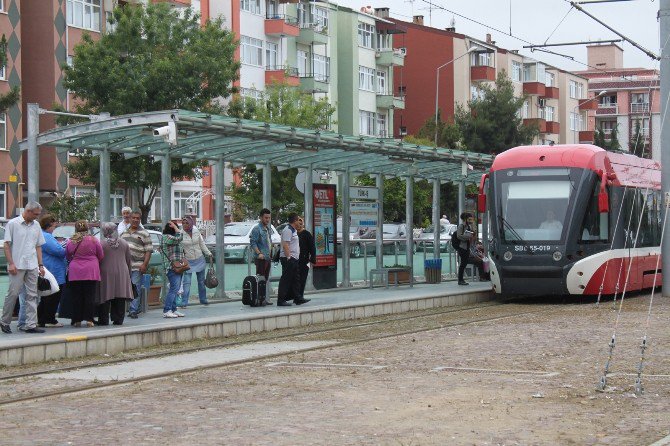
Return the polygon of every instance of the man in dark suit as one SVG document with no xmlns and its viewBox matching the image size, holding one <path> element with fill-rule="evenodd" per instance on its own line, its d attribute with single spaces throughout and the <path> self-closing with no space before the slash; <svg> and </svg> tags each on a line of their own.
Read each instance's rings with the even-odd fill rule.
<svg viewBox="0 0 670 446">
<path fill-rule="evenodd" d="M 312 235 L 305 227 L 304 220 L 299 217 L 298 224 L 298 234 L 300 250 L 300 253 L 298 265 L 299 281 L 300 281 L 299 291 L 300 298 L 293 301 L 307 302 L 311 299 L 304 299 L 304 293 L 306 282 L 310 267 L 310 263 L 312 266 L 316 261 L 316 249 L 314 239 Z"/>
</svg>

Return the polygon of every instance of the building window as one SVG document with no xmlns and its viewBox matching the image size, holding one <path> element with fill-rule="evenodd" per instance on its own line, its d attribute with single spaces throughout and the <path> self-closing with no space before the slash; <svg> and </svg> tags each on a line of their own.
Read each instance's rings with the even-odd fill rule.
<svg viewBox="0 0 670 446">
<path fill-rule="evenodd" d="M 74 186 L 72 195 L 76 202 L 78 198 L 80 198 L 84 196 L 91 195 L 95 196 L 96 195 L 96 191 L 93 187 L 88 187 Z"/>
<path fill-rule="evenodd" d="M 360 120 L 360 135 L 369 136 L 375 136 L 375 112 L 361 111 L 359 112 Z"/>
<path fill-rule="evenodd" d="M 311 9 L 312 21 L 315 26 L 317 31 L 322 31 L 328 28 L 329 22 L 328 10 L 311 4 Z"/>
<path fill-rule="evenodd" d="M 297 51 L 298 75 L 301 77 L 305 77 L 309 71 L 307 53 L 304 51 L 299 50 Z"/>
<path fill-rule="evenodd" d="M 100 31 L 101 11 L 101 0 L 68 0 L 66 12 L 67 16 L 67 24 L 73 26 L 94 31 Z"/>
<path fill-rule="evenodd" d="M 406 94 L 406 86 L 402 85 L 400 86 L 398 86 L 398 93 L 399 97 L 404 98 Z"/>
<path fill-rule="evenodd" d="M 554 121 L 554 107 L 548 106 L 546 106 L 545 109 L 545 117 L 546 121 Z"/>
<path fill-rule="evenodd" d="M 240 88 L 240 94 L 243 98 L 247 98 L 256 100 L 260 100 L 262 98 L 263 92 L 258 90 L 254 88 Z"/>
<path fill-rule="evenodd" d="M 373 48 L 373 37 L 375 33 L 375 25 L 359 22 L 358 25 L 358 42 L 360 46 L 367 48 Z"/>
<path fill-rule="evenodd" d="M 6 80 L 6 66 L 2 66 L 1 68 L 0 66 L 0 80 Z"/>
<path fill-rule="evenodd" d="M 575 125 L 576 127 L 577 117 L 577 113 L 571 112 L 570 114 L 570 118 L 569 129 L 573 131 L 575 131 L 576 130 Z"/>
<path fill-rule="evenodd" d="M 162 211 L 161 206 L 162 200 L 161 202 L 160 192 L 154 199 L 154 200 L 151 211 L 152 211 L 153 219 L 158 221 L 162 220 Z"/>
<path fill-rule="evenodd" d="M 190 191 L 175 191 L 173 197 L 173 218 L 177 218 L 181 217 L 185 215 L 193 214 L 200 217 L 200 200 L 188 200 L 194 193 Z"/>
<path fill-rule="evenodd" d="M 266 2 L 266 17 L 269 18 L 280 18 L 279 13 L 279 4 L 277 0 L 270 0 Z"/>
<path fill-rule="evenodd" d="M 2 219 L 6 219 L 7 217 L 7 211 L 6 213 L 7 205 L 7 184 L 5 183 L 1 183 L 0 186 L 0 218 Z"/>
<path fill-rule="evenodd" d="M 378 113 L 376 122 L 377 128 L 377 133 L 376 131 L 377 136 L 384 138 L 388 137 L 388 135 L 386 123 L 387 122 L 386 118 L 386 114 L 384 114 Z"/>
<path fill-rule="evenodd" d="M 522 78 L 522 70 L 523 70 L 521 62 L 516 61 L 512 61 L 512 70 L 511 68 L 512 76 L 512 80 L 517 82 L 521 82 Z"/>
<path fill-rule="evenodd" d="M 278 60 L 279 60 L 278 53 L 278 44 L 270 42 L 266 42 L 266 68 L 269 70 L 277 70 L 279 65 Z"/>
<path fill-rule="evenodd" d="M 548 87 L 554 87 L 555 85 L 555 75 L 552 73 L 547 72 L 545 75 L 545 86 Z"/>
<path fill-rule="evenodd" d="M 0 11 L 4 12 L 5 10 L 5 4 L 4 0 L 0 0 Z"/>
<path fill-rule="evenodd" d="M 476 85 L 471 85 L 470 90 L 471 88 L 471 100 L 473 101 L 481 99 L 483 99 L 485 95 L 484 90 L 483 90 Z"/>
<path fill-rule="evenodd" d="M 582 83 L 577 83 L 577 99 L 583 99 L 584 97 L 584 84 Z"/>
<path fill-rule="evenodd" d="M 640 129 L 642 136 L 647 137 L 649 136 L 649 118 L 635 119 L 631 120 L 631 137 L 635 137 L 636 128 L 639 122 Z"/>
<path fill-rule="evenodd" d="M 121 210 L 123 206 L 124 200 L 124 191 L 121 189 L 117 189 L 110 194 L 110 217 L 121 218 Z"/>
<path fill-rule="evenodd" d="M 471 66 L 492 66 L 491 62 L 492 60 L 491 53 L 483 52 L 475 52 L 470 55 L 471 61 Z"/>
<path fill-rule="evenodd" d="M 322 55 L 314 54 L 313 57 L 314 79 L 323 82 L 327 82 L 329 78 L 330 62 L 330 58 Z"/>
<path fill-rule="evenodd" d="M 612 135 L 611 134 L 613 130 L 613 129 L 617 128 L 617 122 L 615 121 L 602 121 L 600 124 L 600 128 L 606 136 Z"/>
<path fill-rule="evenodd" d="M 374 81 L 375 77 L 375 69 L 362 66 L 359 66 L 359 89 L 367 91 L 375 91 Z"/>
<path fill-rule="evenodd" d="M 7 146 L 6 141 L 7 141 L 6 120 L 6 114 L 1 112 L 0 117 L 0 150 L 7 150 Z"/>
<path fill-rule="evenodd" d="M 387 94 L 387 82 L 386 72 L 382 71 L 377 71 L 377 93 L 380 94 Z"/>
<path fill-rule="evenodd" d="M 261 13 L 261 5 L 260 0 L 241 0 L 241 10 L 249 12 L 253 14 L 257 14 L 260 15 Z"/>
<path fill-rule="evenodd" d="M 392 47 L 391 36 L 390 34 L 382 33 L 377 33 L 376 36 L 376 43 L 377 43 L 376 47 L 378 50 L 391 49 Z"/>
<path fill-rule="evenodd" d="M 525 101 L 524 101 L 522 109 L 522 115 L 523 119 L 528 119 L 530 115 L 530 104 L 528 100 L 527 100 Z"/>
<path fill-rule="evenodd" d="M 570 98 L 575 99 L 577 98 L 577 84 L 576 82 L 571 80 L 569 82 Z"/>
<path fill-rule="evenodd" d="M 245 36 L 241 36 L 240 43 L 241 41 L 241 63 L 257 66 L 263 66 L 263 43 L 261 40 Z"/>
</svg>

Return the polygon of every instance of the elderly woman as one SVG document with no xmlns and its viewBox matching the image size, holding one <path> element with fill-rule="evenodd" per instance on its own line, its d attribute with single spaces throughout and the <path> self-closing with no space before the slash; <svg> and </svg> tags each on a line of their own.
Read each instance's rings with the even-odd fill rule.
<svg viewBox="0 0 670 446">
<path fill-rule="evenodd" d="M 190 294 L 192 278 L 192 273 L 196 274 L 198 286 L 198 294 L 200 303 L 204 305 L 208 305 L 205 282 L 206 257 L 211 259 L 212 255 L 210 251 L 205 244 L 204 239 L 195 225 L 195 220 L 193 216 L 185 216 L 182 220 L 182 231 L 183 236 L 181 244 L 184 252 L 184 256 L 188 261 L 190 266 L 189 270 L 183 273 L 182 285 L 183 293 L 180 300 L 178 300 L 177 305 L 183 308 L 187 307 Z"/>
<path fill-rule="evenodd" d="M 42 247 L 42 257 L 44 265 L 54 276 L 60 288 L 58 292 L 50 295 L 41 297 L 37 310 L 38 327 L 61 327 L 64 325 L 56 319 L 56 314 L 60 302 L 62 291 L 65 285 L 66 279 L 66 271 L 67 263 L 65 250 L 52 234 L 54 230 L 58 225 L 56 219 L 53 215 L 48 214 L 40 218 L 40 225 L 44 234 L 45 243 Z"/>
<path fill-rule="evenodd" d="M 174 222 L 170 221 L 164 227 L 161 243 L 161 251 L 163 259 L 163 264 L 169 283 L 169 289 L 164 302 L 164 309 L 163 318 L 169 318 L 184 317 L 185 315 L 177 310 L 176 299 L 182 282 L 183 272 L 177 272 L 174 268 L 175 263 L 179 264 L 183 262 L 183 250 L 181 244 L 183 238 L 183 234 Z"/>
<path fill-rule="evenodd" d="M 113 325 L 122 325 L 124 321 L 126 302 L 133 299 L 131 280 L 131 256 L 129 244 L 119 237 L 116 225 L 112 223 L 103 223 L 102 228 L 102 235 L 101 244 L 104 257 L 100 262 L 100 273 L 99 292 L 97 298 L 97 325 L 109 325 L 110 313 Z"/>
<path fill-rule="evenodd" d="M 98 283 L 100 279 L 100 262 L 104 257 L 102 247 L 97 238 L 89 234 L 89 224 L 84 220 L 75 222 L 75 233 L 68 241 L 66 247 L 66 256 L 69 262 L 68 281 L 72 299 L 72 325 L 80 328 L 82 321 L 86 321 L 88 327 L 94 327 L 95 297 Z"/>
</svg>

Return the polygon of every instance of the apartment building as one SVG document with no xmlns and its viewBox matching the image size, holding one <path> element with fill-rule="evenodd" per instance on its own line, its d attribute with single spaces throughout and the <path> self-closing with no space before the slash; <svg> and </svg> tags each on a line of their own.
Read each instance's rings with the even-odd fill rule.
<svg viewBox="0 0 670 446">
<path fill-rule="evenodd" d="M 578 73 L 588 80 L 589 103 L 583 105 L 584 113 L 595 128 L 602 129 L 607 141 L 611 138 L 612 132 L 615 128 L 621 151 L 628 151 L 632 140 L 636 137 L 635 130 L 639 123 L 645 155 L 653 159 L 660 160 L 661 103 L 660 96 L 660 74 L 658 70 L 641 68 L 624 68 L 623 48 L 615 44 L 589 45 L 587 51 L 588 65 L 594 68 Z"/>
</svg>

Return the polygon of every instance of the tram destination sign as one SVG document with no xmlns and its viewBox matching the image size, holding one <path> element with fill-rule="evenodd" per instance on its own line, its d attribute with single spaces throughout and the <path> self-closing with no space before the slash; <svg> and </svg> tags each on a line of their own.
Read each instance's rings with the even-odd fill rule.
<svg viewBox="0 0 670 446">
<path fill-rule="evenodd" d="M 378 200 L 379 196 L 378 187 L 352 186 L 348 189 L 350 189 L 350 199 L 355 200 Z"/>
</svg>

